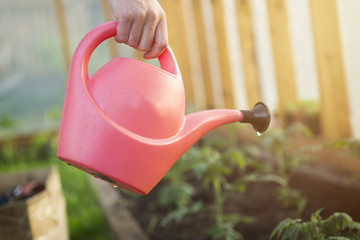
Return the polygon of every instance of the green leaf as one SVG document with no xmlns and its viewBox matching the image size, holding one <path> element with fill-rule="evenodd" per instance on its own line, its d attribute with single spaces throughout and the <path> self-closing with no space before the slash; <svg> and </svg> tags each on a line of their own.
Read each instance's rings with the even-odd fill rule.
<svg viewBox="0 0 360 240">
<path fill-rule="evenodd" d="M 282 221 L 277 225 L 273 231 L 270 236 L 270 239 L 273 239 L 275 236 L 276 234 L 276 239 L 279 239 L 282 234 L 286 228 L 287 229 L 289 227 L 293 226 L 293 225 L 298 223 L 301 222 L 301 219 L 292 219 L 288 218 Z"/>
<path fill-rule="evenodd" d="M 243 153 L 239 151 L 234 151 L 233 149 L 230 153 L 230 156 L 233 162 L 238 166 L 240 170 L 245 170 L 246 168 L 247 163 L 246 162 L 245 157 Z"/>
<path fill-rule="evenodd" d="M 301 226 L 300 230 L 304 235 L 306 239 L 317 239 L 318 235 L 316 229 L 316 223 L 312 222 L 305 222 L 307 223 L 302 223 Z"/>
<path fill-rule="evenodd" d="M 360 223 L 356 222 L 352 222 L 352 227 L 355 231 L 356 230 L 360 232 Z"/>
<path fill-rule="evenodd" d="M 300 239 L 313 240 L 360 240 L 360 224 L 356 222 L 353 222 L 352 218 L 346 213 L 335 213 L 323 221 L 320 214 L 323 209 L 319 209 L 314 213 L 313 213 L 309 222 L 302 222 L 298 219 L 294 220 L 290 219 L 286 219 L 280 223 L 278 225 L 271 234 L 270 239 L 276 236 L 278 240 L 281 236 L 281 240 L 296 240 L 301 232 L 304 237 Z"/>
<path fill-rule="evenodd" d="M 264 174 L 250 173 L 252 174 L 248 174 L 241 178 L 240 182 L 241 181 L 245 183 L 250 182 L 258 182 L 263 183 L 272 182 L 277 183 L 282 186 L 283 186 L 287 185 L 287 181 L 284 178 L 274 174 Z"/>
<path fill-rule="evenodd" d="M 210 235 L 212 239 L 220 239 L 225 235 L 222 228 L 218 225 L 215 225 L 210 228 L 210 229 L 206 231 L 208 235 Z"/>
<path fill-rule="evenodd" d="M 311 215 L 311 222 L 312 222 L 316 223 L 320 221 L 321 219 L 320 213 L 322 212 L 324 208 L 321 208 L 319 209 L 314 213 Z"/>
<path fill-rule="evenodd" d="M 157 216 L 153 216 L 150 220 L 148 224 L 146 229 L 146 233 L 150 235 L 152 234 L 155 228 L 159 221 L 159 217 Z"/>
<path fill-rule="evenodd" d="M 199 212 L 202 208 L 203 207 L 203 203 L 201 201 L 197 201 L 188 207 L 189 211 L 189 213 L 195 213 Z"/>
<path fill-rule="evenodd" d="M 360 158 L 360 140 L 356 140 L 352 141 L 349 145 L 350 145 L 349 148 L 350 152 L 353 156 L 358 158 L 359 160 Z"/>
<path fill-rule="evenodd" d="M 4 129 L 12 129 L 18 126 L 18 124 L 14 118 L 10 116 L 1 116 L 0 119 L 0 130 L 1 128 Z"/>
<path fill-rule="evenodd" d="M 325 239 L 327 240 L 352 240 L 349 238 L 338 236 L 334 237 L 329 237 Z"/>
<path fill-rule="evenodd" d="M 295 136 L 300 134 L 305 136 L 305 137 L 309 138 L 313 137 L 313 134 L 310 128 L 304 124 L 300 123 L 292 123 L 286 130 L 286 134 L 289 136 Z"/>
<path fill-rule="evenodd" d="M 287 180 L 282 177 L 278 176 L 279 175 L 269 174 L 265 174 L 267 175 L 262 175 L 258 177 L 256 181 L 259 182 L 269 182 L 278 183 L 278 184 L 283 186 L 287 185 Z"/>
<path fill-rule="evenodd" d="M 193 186 L 185 182 L 170 182 L 164 186 L 160 189 L 159 202 L 162 206 L 180 206 L 188 204 L 190 201 L 195 192 L 195 190 Z"/>
<path fill-rule="evenodd" d="M 200 211 L 202 207 L 202 202 L 198 201 L 189 206 L 180 206 L 170 212 L 166 215 L 166 217 L 161 220 L 161 226 L 166 226 L 169 222 L 174 221 L 178 222 L 182 220 L 186 215 L 196 213 Z"/>
<path fill-rule="evenodd" d="M 287 229 L 286 229 L 281 239 L 284 240 L 288 239 L 291 240 L 296 240 L 299 234 L 300 229 L 298 225 L 295 225 L 291 227 Z"/>
<path fill-rule="evenodd" d="M 331 146 L 336 149 L 343 148 L 341 147 L 347 146 L 348 142 L 347 140 L 343 139 L 338 139 L 340 140 L 336 140 L 330 143 Z"/>
<path fill-rule="evenodd" d="M 218 240 L 216 239 L 235 240 L 243 239 L 243 236 L 238 232 L 230 225 L 226 223 L 219 223 L 221 224 L 216 224 L 207 231 L 206 230 L 207 234 L 211 236 L 211 239 Z"/>
<path fill-rule="evenodd" d="M 227 214 L 222 216 L 223 220 L 223 221 L 235 226 L 236 225 L 241 222 L 241 223 L 250 224 L 254 222 L 255 222 L 255 218 L 251 216 L 248 216 L 236 214 Z"/>
<path fill-rule="evenodd" d="M 246 152 L 244 153 L 254 158 L 258 158 L 260 157 L 262 153 L 259 147 L 259 146 L 252 144 L 247 144 L 243 147 L 243 151 Z"/>
</svg>

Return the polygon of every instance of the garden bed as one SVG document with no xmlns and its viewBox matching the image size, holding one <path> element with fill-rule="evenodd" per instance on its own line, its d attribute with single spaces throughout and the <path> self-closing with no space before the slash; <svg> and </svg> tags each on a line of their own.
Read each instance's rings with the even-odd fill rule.
<svg viewBox="0 0 360 240">
<path fill-rule="evenodd" d="M 109 185 L 109 189 L 118 193 L 121 198 L 121 204 L 116 207 L 121 209 L 125 206 L 142 230 L 151 240 L 176 239 L 225 239 L 224 235 L 216 236 L 220 231 L 228 231 L 227 236 L 235 236 L 227 239 L 238 239 L 239 233 L 247 240 L 262 240 L 268 239 L 275 227 L 283 220 L 287 218 L 300 218 L 307 222 L 314 212 L 322 208 L 321 216 L 325 218 L 336 212 L 343 212 L 348 214 L 356 221 L 360 221 L 360 182 L 354 178 L 360 174 L 360 160 L 349 156 L 349 152 L 338 148 L 341 144 L 334 148 L 333 144 L 326 144 L 316 148 L 324 140 L 318 139 L 306 139 L 299 137 L 292 138 L 286 133 L 271 133 L 270 140 L 278 145 L 271 144 L 265 149 L 266 144 L 262 144 L 260 148 L 253 146 L 260 144 L 255 140 L 239 136 L 239 132 L 233 131 L 232 137 L 227 130 L 213 135 L 209 135 L 201 140 L 184 155 L 157 186 L 147 196 L 139 196 L 116 189 Z M 310 153 L 312 161 L 304 161 L 305 152 L 295 152 L 305 145 L 315 147 Z M 285 172 L 281 172 L 277 164 L 285 164 Z M 111 211 L 105 210 L 111 216 L 116 211 L 113 205 Z M 306 197 L 307 202 L 304 208 L 300 212 L 303 201 Z M 299 162 L 294 168 L 294 158 Z M 277 149 L 276 154 L 268 149 Z M 279 162 L 278 157 L 282 158 L 283 163 Z M 110 195 L 102 193 L 103 198 Z M 129 221 L 121 217 L 122 222 Z M 201 201 L 201 208 L 196 206 Z M 215 190 L 220 186 L 221 190 Z"/>
<path fill-rule="evenodd" d="M 351 181 L 343 176 L 335 173 L 323 164 L 316 165 L 312 164 L 300 168 L 294 176 L 291 185 L 302 192 L 308 199 L 307 205 L 300 217 L 305 220 L 309 219 L 312 213 L 321 208 L 324 208 L 322 216 L 329 216 L 335 212 L 347 212 L 355 221 L 360 221 L 360 183 Z M 244 237 L 244 239 L 257 240 L 267 240 L 277 224 L 286 218 L 298 218 L 295 208 L 284 208 L 276 199 L 274 195 L 275 184 L 254 184 L 251 185 L 246 192 L 233 195 L 228 201 L 224 210 L 229 213 L 241 213 L 241 214 L 254 217 L 256 221 L 250 224 L 239 224 L 236 228 Z M 154 240 L 175 239 L 211 239 L 205 235 L 201 233 L 212 226 L 213 220 L 209 212 L 203 211 L 198 213 L 185 216 L 180 222 L 172 222 L 164 227 L 156 226 L 150 234 L 150 238 Z M 155 189 L 146 196 L 139 198 L 127 198 L 127 204 L 128 208 L 144 230 L 148 229 L 151 219 L 155 216 L 162 218 L 166 217 L 167 211 L 158 207 L 157 200 L 158 191 L 162 186 L 161 182 Z M 206 201 L 213 201 L 207 192 L 201 192 L 194 197 Z"/>
<path fill-rule="evenodd" d="M 323 208 L 321 217 L 327 217 L 336 212 L 343 212 L 348 214 L 356 221 L 360 221 L 360 182 L 354 178 L 360 171 L 360 164 L 358 159 L 349 156 L 342 150 L 325 147 L 312 153 L 313 161 L 301 163 L 291 175 L 289 182 L 290 189 L 298 190 L 307 200 L 307 204 L 299 216 L 297 208 L 290 206 L 284 208 L 284 202 L 279 201 L 278 184 L 269 182 L 260 183 L 254 182 L 247 184 L 245 192 L 236 192 L 226 199 L 222 210 L 224 215 L 235 214 L 244 217 L 245 222 L 248 220 L 247 215 L 255 220 L 251 223 L 239 223 L 233 228 L 240 233 L 245 239 L 256 240 L 268 239 L 277 224 L 287 218 L 300 218 L 307 222 L 316 210 Z M 152 240 L 175 239 L 213 239 L 205 232 L 213 227 L 215 221 L 212 209 L 205 207 L 199 211 L 185 215 L 180 221 L 171 221 L 164 226 L 160 222 L 172 211 L 171 207 L 164 207 L 159 204 L 159 194 L 161 194 L 161 188 L 167 184 L 166 180 L 161 182 L 148 195 L 138 198 L 122 194 L 126 197 L 128 208 L 140 225 Z M 189 181 L 196 191 L 192 198 L 192 202 L 201 201 L 204 206 L 212 206 L 215 200 L 210 190 L 204 190 L 200 181 L 192 177 Z M 275 162 L 273 155 L 263 153 L 260 162 Z M 306 142 L 314 145 L 319 144 L 319 139 Z M 229 181 L 235 181 L 238 176 L 231 176 Z M 300 142 L 295 145 L 301 146 Z"/>
</svg>

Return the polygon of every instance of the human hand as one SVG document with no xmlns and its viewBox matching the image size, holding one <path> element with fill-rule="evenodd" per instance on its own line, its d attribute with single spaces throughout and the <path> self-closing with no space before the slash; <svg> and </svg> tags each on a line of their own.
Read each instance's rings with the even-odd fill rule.
<svg viewBox="0 0 360 240">
<path fill-rule="evenodd" d="M 143 56 L 145 59 L 156 58 L 165 50 L 168 44 L 168 37 L 166 19 L 165 13 L 157 0 L 108 0 L 117 24 L 117 33 L 115 37 L 115 40 L 120 43 L 124 43 L 138 50 L 146 52 Z"/>
</svg>

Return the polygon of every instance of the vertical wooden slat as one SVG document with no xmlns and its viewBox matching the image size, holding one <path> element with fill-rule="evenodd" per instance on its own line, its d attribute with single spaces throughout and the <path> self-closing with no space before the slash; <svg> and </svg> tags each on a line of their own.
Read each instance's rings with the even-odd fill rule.
<svg viewBox="0 0 360 240">
<path fill-rule="evenodd" d="M 134 49 L 133 51 L 133 55 L 134 59 L 138 60 L 139 61 L 145 61 L 144 57 L 143 59 L 144 52 L 140 51 Z"/>
<path fill-rule="evenodd" d="M 201 61 L 201 66 L 203 74 L 205 92 L 206 102 L 207 108 L 214 108 L 214 104 L 213 93 L 212 87 L 210 79 L 210 73 L 208 59 L 209 55 L 208 57 L 206 46 L 206 40 L 207 42 L 204 26 L 202 14 L 201 1 L 203 0 L 192 0 L 192 2 L 195 14 L 195 25 L 198 32 L 197 36 L 200 55 Z"/>
<path fill-rule="evenodd" d="M 178 64 L 180 68 L 184 84 L 186 94 L 186 98 L 188 102 L 193 102 L 194 98 L 194 91 L 192 85 L 191 67 L 189 59 L 188 49 L 186 37 L 186 29 L 185 29 L 183 8 L 181 0 L 164 0 L 160 2 L 166 14 L 168 30 L 169 39 L 169 43 L 176 57 Z"/>
<path fill-rule="evenodd" d="M 214 17 L 215 28 L 217 45 L 221 74 L 223 89 L 224 100 L 226 108 L 235 108 L 234 100 L 234 96 L 232 82 L 231 70 L 231 66 L 229 61 L 227 41 L 226 36 L 227 38 L 226 29 L 225 31 L 224 9 L 222 4 L 222 0 L 212 0 L 212 5 Z"/>
<path fill-rule="evenodd" d="M 239 0 L 235 1 L 236 5 L 236 9 L 240 41 L 241 48 L 242 52 L 242 56 L 244 76 L 249 106 L 252 106 L 262 99 L 260 89 L 257 60 L 256 57 L 256 52 L 254 39 L 253 26 L 251 12 L 250 0 Z"/>
<path fill-rule="evenodd" d="M 267 0 L 267 4 L 269 19 L 270 33 L 271 37 L 275 72 L 278 94 L 279 108 L 283 110 L 287 103 L 297 101 L 295 78 L 293 60 L 289 31 L 287 13 L 286 4 L 285 0 Z"/>
<path fill-rule="evenodd" d="M 110 8 L 108 2 L 108 0 L 101 0 L 101 3 L 103 11 L 104 20 L 106 21 L 110 21 L 114 19 Z M 115 40 L 112 38 L 107 41 L 109 49 L 110 56 L 112 59 L 116 58 L 118 54 L 117 53 L 117 48 Z"/>
<path fill-rule="evenodd" d="M 337 8 L 336 0 L 317 0 L 315 1 L 310 1 L 310 6 L 312 18 L 314 40 L 318 72 L 320 94 L 322 126 L 323 133 L 326 138 L 331 139 L 345 137 L 349 137 L 351 133 L 349 117 L 348 97 L 347 95 L 342 53 L 340 38 Z"/>
<path fill-rule="evenodd" d="M 66 25 L 66 17 L 62 0 L 54 0 L 54 5 L 57 18 L 59 33 L 61 41 L 62 49 L 64 60 L 65 73 L 68 74 L 71 61 L 71 55 L 70 51 L 69 38 Z"/>
<path fill-rule="evenodd" d="M 189 59 L 191 67 L 192 81 L 194 92 L 194 104 L 197 110 L 202 110 L 206 108 L 206 100 L 204 88 L 202 68 L 201 65 L 201 60 L 199 52 L 198 39 L 198 34 L 195 23 L 195 15 L 194 9 L 192 4 L 192 0 L 182 0 L 184 16 L 184 20 L 186 28 L 186 36 L 188 47 L 188 53 L 190 57 Z"/>
</svg>

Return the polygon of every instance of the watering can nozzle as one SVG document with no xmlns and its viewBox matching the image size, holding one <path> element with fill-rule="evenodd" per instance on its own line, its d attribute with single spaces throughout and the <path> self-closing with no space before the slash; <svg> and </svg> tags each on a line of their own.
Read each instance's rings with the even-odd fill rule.
<svg viewBox="0 0 360 240">
<path fill-rule="evenodd" d="M 252 110 L 239 110 L 243 113 L 243 118 L 241 122 L 246 123 L 251 123 L 256 131 L 259 133 L 262 133 L 267 130 L 268 127 L 270 122 L 271 117 L 268 108 L 264 103 L 260 102 L 257 102 Z"/>
</svg>

